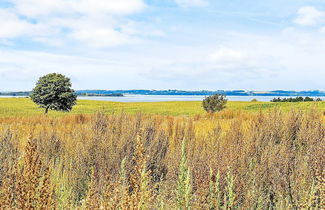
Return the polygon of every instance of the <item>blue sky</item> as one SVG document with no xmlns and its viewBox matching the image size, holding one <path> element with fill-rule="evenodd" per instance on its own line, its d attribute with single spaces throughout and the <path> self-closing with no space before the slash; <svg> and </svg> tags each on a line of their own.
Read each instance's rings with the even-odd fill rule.
<svg viewBox="0 0 325 210">
<path fill-rule="evenodd" d="M 31 90 L 39 76 L 53 72 L 63 73 L 71 78 L 75 89 L 176 89 L 195 90 L 208 89 L 212 90 L 223 89 L 270 90 L 312 90 L 317 89 L 324 90 L 325 66 L 325 4 L 323 0 L 266 0 L 262 1 L 252 0 L 247 1 L 205 0 L 84 0 L 0 0 L 0 91 Z"/>
</svg>

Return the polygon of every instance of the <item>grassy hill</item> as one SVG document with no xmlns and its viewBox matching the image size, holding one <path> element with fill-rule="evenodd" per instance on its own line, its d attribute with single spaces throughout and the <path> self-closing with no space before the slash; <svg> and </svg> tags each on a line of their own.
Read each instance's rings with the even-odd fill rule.
<svg viewBox="0 0 325 210">
<path fill-rule="evenodd" d="M 66 113 L 50 111 L 49 116 L 60 116 L 78 114 L 91 114 L 103 109 L 108 113 L 113 112 L 121 112 L 121 111 L 132 114 L 140 112 L 147 114 L 163 115 L 182 116 L 191 116 L 205 113 L 201 106 L 201 102 L 198 101 L 182 102 L 177 101 L 173 102 L 147 102 L 127 103 L 103 101 L 82 100 L 78 100 L 77 104 L 70 113 Z M 253 102 L 240 102 L 238 101 L 234 102 L 232 101 L 227 103 L 227 110 L 239 110 L 251 112 L 264 111 L 274 108 L 278 108 L 287 111 L 293 109 L 305 110 L 310 108 L 315 107 L 325 112 L 325 102 L 312 102 L 290 103 Z M 44 111 L 36 106 L 30 99 L 24 98 L 0 98 L 0 117 L 21 116 L 28 116 L 41 115 Z"/>
</svg>

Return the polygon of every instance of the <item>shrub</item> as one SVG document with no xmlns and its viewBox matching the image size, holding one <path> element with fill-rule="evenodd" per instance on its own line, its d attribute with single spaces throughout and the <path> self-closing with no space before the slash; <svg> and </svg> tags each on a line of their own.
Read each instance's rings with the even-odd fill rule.
<svg viewBox="0 0 325 210">
<path fill-rule="evenodd" d="M 225 95 L 217 94 L 210 96 L 205 98 L 203 101 L 203 106 L 204 110 L 210 113 L 218 112 L 219 111 L 223 110 L 226 106 L 227 100 Z"/>
</svg>

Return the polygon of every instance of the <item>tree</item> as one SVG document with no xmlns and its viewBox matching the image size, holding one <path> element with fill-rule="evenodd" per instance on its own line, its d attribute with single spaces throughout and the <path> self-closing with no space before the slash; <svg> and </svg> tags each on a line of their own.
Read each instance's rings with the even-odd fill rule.
<svg viewBox="0 0 325 210">
<path fill-rule="evenodd" d="M 302 100 L 306 102 L 314 101 L 314 99 L 310 97 L 304 97 L 306 98 Z"/>
<path fill-rule="evenodd" d="M 75 91 L 71 88 L 71 84 L 70 79 L 61 74 L 52 73 L 44 76 L 40 77 L 35 87 L 32 92 L 31 97 L 32 101 L 41 107 L 45 109 L 45 114 L 47 114 L 49 109 L 59 111 L 70 111 L 76 103 L 77 95 L 76 97 Z"/>
<path fill-rule="evenodd" d="M 227 100 L 225 95 L 217 94 L 210 96 L 205 98 L 203 101 L 203 106 L 204 110 L 210 113 L 214 113 L 214 112 L 223 110 L 226 106 Z"/>
</svg>

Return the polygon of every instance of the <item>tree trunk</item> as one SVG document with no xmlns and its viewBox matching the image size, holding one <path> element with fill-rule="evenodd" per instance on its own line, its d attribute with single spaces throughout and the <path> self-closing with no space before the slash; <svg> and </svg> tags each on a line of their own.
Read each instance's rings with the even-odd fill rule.
<svg viewBox="0 0 325 210">
<path fill-rule="evenodd" d="M 48 113 L 49 107 L 46 107 L 45 110 L 44 114 L 47 115 Z"/>
</svg>

